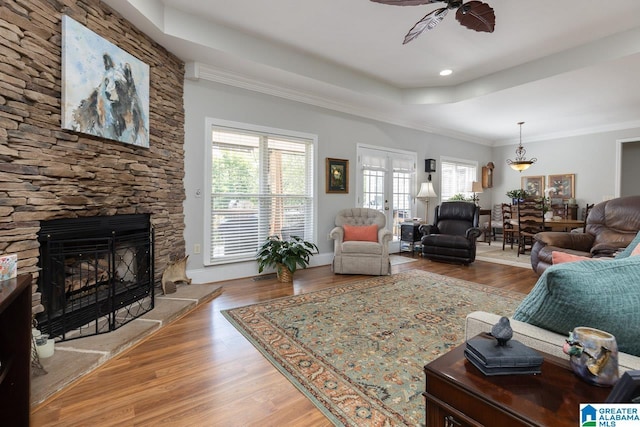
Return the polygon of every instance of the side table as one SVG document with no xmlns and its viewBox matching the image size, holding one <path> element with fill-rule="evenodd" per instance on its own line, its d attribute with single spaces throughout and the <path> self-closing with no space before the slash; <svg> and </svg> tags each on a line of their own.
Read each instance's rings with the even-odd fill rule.
<svg viewBox="0 0 640 427">
<path fill-rule="evenodd" d="M 426 402 L 426 424 L 430 427 L 510 427 L 529 426 L 574 427 L 579 425 L 579 403 L 597 403 L 604 402 L 611 389 L 589 385 L 577 377 L 570 368 L 569 361 L 540 352 L 544 359 L 540 375 L 521 375 L 485 376 L 464 357 L 465 344 L 462 344 L 425 366 L 426 384 L 424 395 Z"/>
<path fill-rule="evenodd" d="M 0 412 L 2 416 L 2 425 L 13 426 L 28 426 L 30 414 L 30 374 L 31 352 L 31 322 L 32 278 L 31 274 L 25 274 L 12 279 L 0 282 Z"/>
<path fill-rule="evenodd" d="M 417 242 L 421 242 L 422 234 L 419 229 L 421 224 L 418 222 L 406 222 L 400 224 L 401 231 L 400 240 L 400 252 L 402 252 L 402 246 L 404 242 L 409 246 L 412 256 L 419 245 L 416 245 Z"/>
</svg>

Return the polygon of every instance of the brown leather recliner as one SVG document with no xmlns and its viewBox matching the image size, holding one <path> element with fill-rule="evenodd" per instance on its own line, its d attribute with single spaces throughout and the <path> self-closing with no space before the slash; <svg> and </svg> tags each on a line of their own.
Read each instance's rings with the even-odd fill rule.
<svg viewBox="0 0 640 427">
<path fill-rule="evenodd" d="M 625 248 L 633 239 L 640 229 L 640 196 L 629 196 L 612 199 L 595 205 L 589 213 L 586 223 L 585 233 L 565 232 L 542 232 L 537 234 L 531 253 L 531 262 L 533 270 L 540 276 L 552 263 L 552 251 L 559 251 L 587 257 L 611 257 L 618 251 Z"/>
</svg>

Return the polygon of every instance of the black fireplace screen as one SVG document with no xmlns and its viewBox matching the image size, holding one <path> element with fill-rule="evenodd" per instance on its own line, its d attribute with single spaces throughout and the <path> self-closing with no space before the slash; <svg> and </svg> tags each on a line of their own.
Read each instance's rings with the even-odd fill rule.
<svg viewBox="0 0 640 427">
<path fill-rule="evenodd" d="M 43 222 L 39 237 L 41 244 L 40 262 L 42 269 L 39 285 L 45 310 L 37 319 L 41 330 L 61 340 L 65 340 L 112 331 L 154 308 L 153 249 L 153 235 L 148 215 L 120 215 L 113 217 L 99 217 L 68 219 Z"/>
</svg>

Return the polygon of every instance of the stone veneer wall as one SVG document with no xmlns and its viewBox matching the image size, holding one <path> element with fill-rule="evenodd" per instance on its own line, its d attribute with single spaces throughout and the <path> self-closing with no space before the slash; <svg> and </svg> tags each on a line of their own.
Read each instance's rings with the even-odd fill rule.
<svg viewBox="0 0 640 427">
<path fill-rule="evenodd" d="M 18 274 L 31 273 L 37 278 L 39 250 L 37 235 L 42 220 L 103 215 L 149 213 L 155 230 L 155 277 L 157 281 L 168 262 L 185 255 L 183 202 L 185 195 L 183 182 L 184 172 L 184 119 L 183 96 L 184 63 L 138 30 L 107 6 L 96 0 L 0 0 L 0 254 L 18 253 Z M 150 66 L 150 100 L 149 105 L 150 149 L 142 148 L 61 129 L 61 17 L 64 13 Z M 34 313 L 42 310 L 34 283 Z"/>
</svg>

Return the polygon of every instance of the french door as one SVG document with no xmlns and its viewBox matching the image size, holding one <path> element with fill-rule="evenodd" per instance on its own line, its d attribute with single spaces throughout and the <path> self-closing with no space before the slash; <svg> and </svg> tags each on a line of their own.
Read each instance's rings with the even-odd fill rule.
<svg viewBox="0 0 640 427">
<path fill-rule="evenodd" d="M 393 238 L 391 252 L 399 251 L 400 225 L 404 221 L 415 217 L 416 172 L 417 153 L 368 146 L 359 144 L 357 148 L 357 206 L 375 209 L 384 213 L 387 218 L 387 228 L 393 232 Z"/>
</svg>

